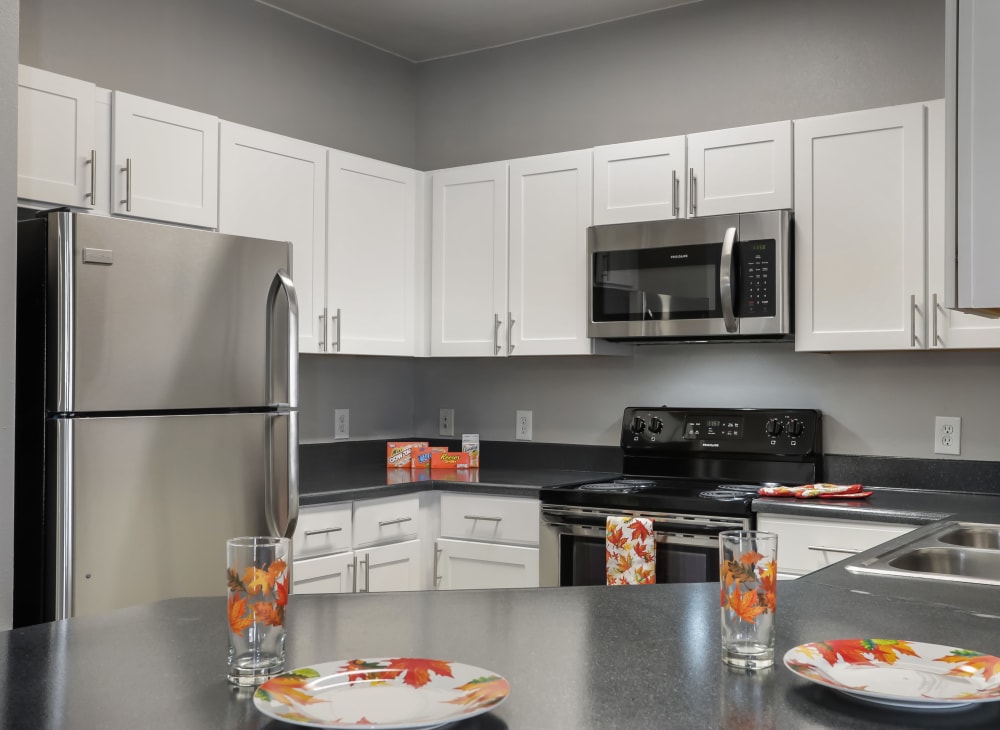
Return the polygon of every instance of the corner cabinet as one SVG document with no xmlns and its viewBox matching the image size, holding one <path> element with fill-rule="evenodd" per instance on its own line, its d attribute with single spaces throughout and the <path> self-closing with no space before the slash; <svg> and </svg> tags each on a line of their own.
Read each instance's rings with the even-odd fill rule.
<svg viewBox="0 0 1000 730">
<path fill-rule="evenodd" d="M 219 230 L 223 233 L 291 241 L 293 246 L 292 277 L 296 287 L 299 307 L 299 349 L 301 353 L 314 353 L 322 349 L 325 284 L 324 277 L 326 234 L 326 148 L 268 132 L 223 121 L 220 126 L 220 155 Z"/>
<path fill-rule="evenodd" d="M 327 300 L 320 351 L 349 354 L 412 356 L 416 351 L 415 287 L 417 171 L 336 150 L 328 150 L 329 188 L 328 193 Z"/>
<path fill-rule="evenodd" d="M 112 115 L 113 193 L 112 212 L 116 214 L 209 228 L 218 226 L 218 155 L 219 133 L 218 118 L 209 115 L 116 91 L 113 96 Z"/>
<path fill-rule="evenodd" d="M 98 168 L 109 164 L 107 158 L 98 158 L 97 139 L 95 131 L 96 89 L 94 84 L 20 64 L 18 71 L 18 128 L 17 195 L 19 199 L 76 207 L 93 208 L 96 202 L 106 207 L 107 203 L 98 192 Z"/>
<path fill-rule="evenodd" d="M 507 296 L 508 163 L 502 162 L 439 170 L 432 173 L 431 339 L 430 354 L 434 356 L 497 356 L 506 353 Z"/>
</svg>

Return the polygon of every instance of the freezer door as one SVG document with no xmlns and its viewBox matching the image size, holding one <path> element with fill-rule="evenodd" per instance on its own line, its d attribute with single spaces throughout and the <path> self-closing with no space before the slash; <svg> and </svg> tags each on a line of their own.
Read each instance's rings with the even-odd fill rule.
<svg viewBox="0 0 1000 730">
<path fill-rule="evenodd" d="M 54 589 L 55 618 L 86 615 L 172 597 L 225 595 L 226 541 L 229 537 L 280 533 L 290 537 L 297 517 L 297 491 L 288 446 L 296 434 L 296 413 L 157 416 L 133 418 L 74 418 L 50 420 L 53 448 L 49 472 L 57 504 Z M 269 531 L 269 522 L 280 529 Z"/>
<path fill-rule="evenodd" d="M 278 291 L 272 291 L 278 273 L 291 271 L 291 244 L 129 220 L 57 212 L 48 215 L 47 343 L 51 366 L 48 383 L 48 410 L 59 413 L 256 407 L 275 402 L 293 403 L 286 390 L 267 383 L 273 363 L 293 360 L 283 349 L 297 348 L 292 320 L 296 309 L 288 277 Z M 268 353 L 269 322 L 272 339 L 283 351 Z M 282 384 L 294 378 L 278 370 Z"/>
</svg>

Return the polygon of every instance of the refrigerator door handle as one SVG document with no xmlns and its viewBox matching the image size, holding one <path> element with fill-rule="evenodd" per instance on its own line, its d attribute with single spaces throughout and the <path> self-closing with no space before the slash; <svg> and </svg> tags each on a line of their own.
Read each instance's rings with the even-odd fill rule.
<svg viewBox="0 0 1000 730">
<path fill-rule="evenodd" d="M 287 420 L 285 454 L 286 473 L 283 479 L 277 478 L 274 433 L 278 418 L 272 419 L 272 425 L 268 430 L 269 459 L 271 466 L 268 470 L 265 500 L 265 512 L 269 529 L 272 535 L 291 537 L 296 525 L 298 513 L 298 437 L 297 430 L 298 358 L 298 307 L 295 289 L 290 278 L 283 269 L 275 273 L 267 298 L 266 342 L 268 402 L 278 408 L 279 414 Z M 286 337 L 283 347 L 286 358 L 282 368 L 285 374 L 284 393 L 279 393 L 275 382 L 276 354 L 276 329 Z M 284 291 L 287 301 L 287 319 L 282 332 L 275 320 L 278 293 Z"/>
</svg>

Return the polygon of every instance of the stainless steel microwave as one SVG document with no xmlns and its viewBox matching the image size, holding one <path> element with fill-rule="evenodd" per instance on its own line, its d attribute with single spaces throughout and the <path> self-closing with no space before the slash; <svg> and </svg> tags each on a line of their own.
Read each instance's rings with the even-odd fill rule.
<svg viewBox="0 0 1000 730">
<path fill-rule="evenodd" d="M 589 283 L 589 336 L 614 340 L 704 340 L 740 338 L 783 339 L 792 335 L 791 212 L 783 210 L 711 217 L 592 226 L 588 231 Z"/>
</svg>

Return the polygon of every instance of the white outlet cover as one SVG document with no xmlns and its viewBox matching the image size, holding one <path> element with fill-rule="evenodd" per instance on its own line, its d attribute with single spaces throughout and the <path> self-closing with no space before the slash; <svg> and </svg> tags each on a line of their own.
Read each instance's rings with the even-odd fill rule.
<svg viewBox="0 0 1000 730">
<path fill-rule="evenodd" d="M 532 423 L 532 411 L 528 410 L 516 410 L 515 431 L 515 439 L 520 440 L 532 440 L 533 436 Z"/>
<path fill-rule="evenodd" d="M 936 416 L 935 421 L 934 453 L 956 455 L 961 455 L 961 417 L 948 417 Z"/>
<path fill-rule="evenodd" d="M 454 436 L 454 409 L 447 409 L 443 408 L 439 410 L 439 435 L 444 436 Z"/>
<path fill-rule="evenodd" d="M 334 414 L 334 439 L 349 439 L 349 409 L 335 409 Z"/>
</svg>

